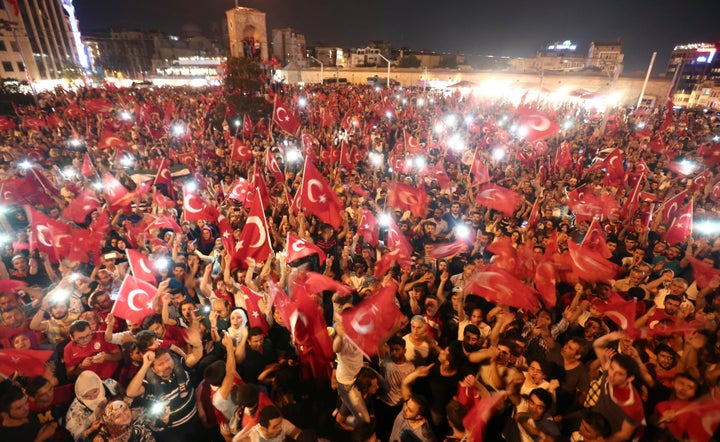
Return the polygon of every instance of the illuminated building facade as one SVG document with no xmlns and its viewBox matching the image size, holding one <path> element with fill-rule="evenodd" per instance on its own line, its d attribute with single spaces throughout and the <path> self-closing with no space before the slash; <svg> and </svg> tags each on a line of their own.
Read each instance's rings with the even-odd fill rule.
<svg viewBox="0 0 720 442">
<path fill-rule="evenodd" d="M 696 88 L 707 89 L 703 84 L 714 83 L 720 83 L 720 64 L 718 54 L 718 43 L 692 43 L 676 46 L 671 54 L 665 75 L 673 79 L 671 88 L 673 96 L 673 102 L 680 106 L 694 106 L 691 102 L 691 96 Z"/>
<path fill-rule="evenodd" d="M 622 44 L 619 40 L 615 42 L 592 42 L 588 52 L 587 67 L 594 67 L 609 75 L 614 75 L 621 72 L 624 58 L 622 51 Z"/>
<path fill-rule="evenodd" d="M 237 7 L 226 11 L 228 35 L 230 47 L 230 53 L 232 57 L 249 57 L 259 61 L 267 61 L 269 52 L 266 19 L 266 13 L 252 8 L 242 7 Z"/>
<path fill-rule="evenodd" d="M 29 74 L 32 80 L 49 79 L 61 79 L 71 71 L 89 67 L 87 56 L 82 45 L 77 22 L 71 0 L 17 0 L 17 11 L 7 2 L 0 2 L 0 17 L 3 21 L 0 30 L 0 77 L 26 80 Z"/>
<path fill-rule="evenodd" d="M 306 59 L 306 45 L 304 35 L 297 32 L 291 28 L 272 29 L 272 53 L 280 62 L 283 67 L 292 62 L 299 66 L 304 66 Z"/>
<path fill-rule="evenodd" d="M 343 67 L 346 65 L 345 52 L 343 48 L 338 47 L 334 47 L 316 46 L 315 49 L 315 57 L 321 61 L 325 66 L 332 66 Z"/>
</svg>

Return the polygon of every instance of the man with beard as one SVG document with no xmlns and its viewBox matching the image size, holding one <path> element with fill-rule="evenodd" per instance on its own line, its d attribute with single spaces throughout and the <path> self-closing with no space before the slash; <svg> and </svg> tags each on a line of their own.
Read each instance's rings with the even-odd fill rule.
<svg viewBox="0 0 720 442">
<path fill-rule="evenodd" d="M 66 342 L 69 338 L 69 329 L 71 324 L 77 319 L 78 315 L 69 312 L 69 296 L 64 296 L 58 291 L 53 291 L 44 297 L 41 307 L 31 320 L 30 327 L 31 330 L 44 333 L 50 343 L 54 346 Z M 46 314 L 50 317 L 46 320 Z"/>
<path fill-rule="evenodd" d="M 144 354 L 143 363 L 138 372 L 128 385 L 126 393 L 128 397 L 133 398 L 141 396 L 150 403 L 151 411 L 156 415 L 157 435 L 157 441 L 193 441 L 197 433 L 199 422 L 195 401 L 195 390 L 192 385 L 187 370 L 197 364 L 202 357 L 202 344 L 199 332 L 193 329 L 188 329 L 188 341 L 192 350 L 185 360 L 173 353 L 169 348 L 158 348 L 155 352 L 151 351 Z"/>
</svg>

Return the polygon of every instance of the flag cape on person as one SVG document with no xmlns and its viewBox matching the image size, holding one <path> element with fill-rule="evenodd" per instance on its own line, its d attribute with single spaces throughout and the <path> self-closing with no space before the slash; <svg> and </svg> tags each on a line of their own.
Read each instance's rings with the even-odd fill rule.
<svg viewBox="0 0 720 442">
<path fill-rule="evenodd" d="M 403 315 L 395 303 L 395 295 L 398 289 L 394 283 L 380 288 L 366 298 L 357 305 L 341 314 L 341 320 L 346 337 L 352 341 L 363 353 L 368 359 L 377 354 L 380 344 L 394 328 Z"/>
<path fill-rule="evenodd" d="M 111 311 L 114 316 L 136 323 L 142 323 L 145 317 L 154 313 L 153 305 L 153 300 L 158 289 L 153 285 L 139 278 L 127 274 L 121 285 L 116 299 Z"/>
</svg>

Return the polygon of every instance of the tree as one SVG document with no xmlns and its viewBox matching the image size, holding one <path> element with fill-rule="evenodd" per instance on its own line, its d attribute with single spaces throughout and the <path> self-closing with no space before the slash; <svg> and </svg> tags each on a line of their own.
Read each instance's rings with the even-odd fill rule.
<svg viewBox="0 0 720 442">
<path fill-rule="evenodd" d="M 238 115 L 249 114 L 254 121 L 264 117 L 272 111 L 272 106 L 264 99 L 265 86 L 261 78 L 263 71 L 258 63 L 247 57 L 237 58 L 232 57 L 227 60 L 225 70 L 224 93 L 226 101 L 234 113 Z"/>
<path fill-rule="evenodd" d="M 409 55 L 401 58 L 398 62 L 398 67 L 403 68 L 417 68 L 421 67 L 421 61 L 417 56 L 413 55 Z"/>
</svg>

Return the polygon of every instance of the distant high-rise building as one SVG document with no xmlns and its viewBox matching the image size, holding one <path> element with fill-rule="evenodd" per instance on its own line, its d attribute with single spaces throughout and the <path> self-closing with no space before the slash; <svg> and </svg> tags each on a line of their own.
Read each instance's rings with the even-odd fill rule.
<svg viewBox="0 0 720 442">
<path fill-rule="evenodd" d="M 16 10 L 11 2 L 0 2 L 0 48 L 5 47 L 0 52 L 1 67 L 0 76 L 25 80 L 28 76 L 32 79 L 61 79 L 70 71 L 89 67 L 88 58 L 82 45 L 72 0 L 41 0 L 15 2 Z"/>
<path fill-rule="evenodd" d="M 305 38 L 303 34 L 298 33 L 294 30 L 290 28 L 272 29 L 272 42 L 273 46 L 272 53 L 280 62 L 284 66 L 292 62 L 299 66 L 303 66 L 307 57 L 306 50 Z"/>
<path fill-rule="evenodd" d="M 252 8 L 242 7 L 237 7 L 226 11 L 228 27 L 228 35 L 230 47 L 230 55 L 234 57 L 250 57 L 259 61 L 264 61 L 268 59 L 268 42 L 266 20 L 266 13 Z"/>
<path fill-rule="evenodd" d="M 671 89 L 674 103 L 681 106 L 688 105 L 693 90 L 696 86 L 710 82 L 720 82 L 720 58 L 717 53 L 720 48 L 720 43 L 691 43 L 676 46 L 671 54 L 665 76 L 672 77 L 673 81 Z"/>
</svg>

